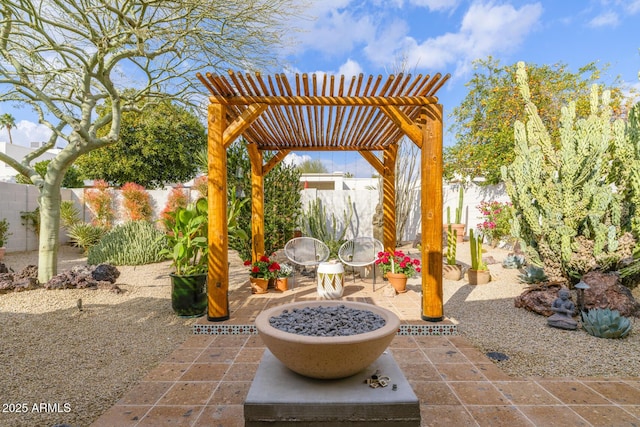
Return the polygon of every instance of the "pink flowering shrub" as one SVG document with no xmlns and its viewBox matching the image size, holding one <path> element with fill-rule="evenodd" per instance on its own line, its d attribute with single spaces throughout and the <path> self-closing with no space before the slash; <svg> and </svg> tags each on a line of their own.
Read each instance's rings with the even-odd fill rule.
<svg viewBox="0 0 640 427">
<path fill-rule="evenodd" d="M 494 201 L 489 202 L 483 201 L 477 207 L 482 215 L 483 222 L 477 225 L 478 230 L 488 239 L 488 243 L 496 244 L 502 239 L 511 237 L 510 232 L 510 220 L 513 215 L 513 208 L 511 203 Z"/>
<path fill-rule="evenodd" d="M 413 277 L 416 273 L 420 273 L 421 270 L 420 265 L 420 260 L 416 258 L 413 259 L 406 255 L 401 251 L 395 251 L 392 256 L 389 252 L 379 252 L 375 264 L 379 266 L 383 274 L 388 272 L 405 274 L 408 277 Z"/>
</svg>

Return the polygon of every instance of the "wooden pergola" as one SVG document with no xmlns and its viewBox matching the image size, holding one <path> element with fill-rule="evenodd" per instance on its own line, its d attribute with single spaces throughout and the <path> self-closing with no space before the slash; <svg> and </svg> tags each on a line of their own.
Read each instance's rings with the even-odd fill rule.
<svg viewBox="0 0 640 427">
<path fill-rule="evenodd" d="M 229 319 L 228 298 L 228 264 L 226 150 L 241 134 L 247 142 L 251 168 L 252 226 L 252 254 L 254 259 L 264 253 L 264 176 L 291 151 L 358 151 L 383 178 L 383 243 L 386 250 L 395 251 L 395 165 L 399 142 L 405 135 L 421 149 L 422 285 L 422 320 L 438 321 L 443 319 L 442 267 L 442 160 L 443 132 L 442 107 L 435 95 L 448 79 L 449 75 L 390 75 L 385 79 L 381 76 L 365 78 L 361 75 L 347 79 L 343 76 L 297 74 L 293 83 L 283 74 L 264 77 L 257 73 L 252 75 L 230 71 L 228 75 L 198 74 L 198 78 L 210 92 L 208 112 L 208 193 L 209 215 L 208 320 L 220 321 Z M 262 156 L 265 150 L 277 152 L 266 164 Z"/>
</svg>

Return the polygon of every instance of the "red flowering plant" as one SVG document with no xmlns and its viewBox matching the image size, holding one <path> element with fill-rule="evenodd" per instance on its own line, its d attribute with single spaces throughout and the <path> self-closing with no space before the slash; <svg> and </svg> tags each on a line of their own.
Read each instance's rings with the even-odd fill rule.
<svg viewBox="0 0 640 427">
<path fill-rule="evenodd" d="M 261 255 L 256 262 L 252 262 L 251 260 L 245 260 L 244 265 L 250 268 L 249 273 L 250 277 L 257 278 L 272 279 L 277 277 L 279 272 L 281 268 L 277 262 L 273 261 L 266 255 Z"/>
<path fill-rule="evenodd" d="M 477 228 L 487 239 L 489 243 L 495 246 L 499 241 L 510 237 L 510 221 L 513 215 L 513 207 L 511 203 L 494 201 L 489 202 L 483 201 L 476 207 L 481 213 L 483 222 L 478 224 Z"/>
<path fill-rule="evenodd" d="M 416 273 L 420 273 L 421 270 L 420 265 L 420 260 L 416 258 L 413 259 L 401 251 L 396 251 L 392 254 L 388 252 L 379 252 L 375 264 L 379 266 L 383 274 L 385 274 L 389 272 L 399 274 L 399 273 L 404 274 L 408 277 L 413 277 Z"/>
</svg>

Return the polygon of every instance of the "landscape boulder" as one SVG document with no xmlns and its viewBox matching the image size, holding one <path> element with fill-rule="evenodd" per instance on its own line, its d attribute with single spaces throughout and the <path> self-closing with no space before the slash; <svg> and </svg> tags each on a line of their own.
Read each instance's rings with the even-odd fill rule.
<svg viewBox="0 0 640 427">
<path fill-rule="evenodd" d="M 585 290 L 585 309 L 606 308 L 618 311 L 622 316 L 629 317 L 636 317 L 640 315 L 640 305 L 634 298 L 630 290 L 626 287 L 622 285 L 619 275 L 614 272 L 607 273 L 599 271 L 592 271 L 583 275 L 582 280 L 589 285 L 590 288 Z"/>
<path fill-rule="evenodd" d="M 551 309 L 553 303 L 558 296 L 558 292 L 562 287 L 562 285 L 558 283 L 546 283 L 538 286 L 527 288 L 522 294 L 515 298 L 514 305 L 518 308 L 523 308 L 532 312 L 549 317 L 554 313 Z"/>
<path fill-rule="evenodd" d="M 120 273 L 116 267 L 106 264 L 101 264 L 97 266 L 75 266 L 70 270 L 65 271 L 52 277 L 44 286 L 47 289 L 105 289 L 110 290 L 116 293 L 121 293 L 122 291 L 118 286 L 114 284 L 116 279 Z M 99 272 L 94 276 L 96 270 Z"/>
</svg>

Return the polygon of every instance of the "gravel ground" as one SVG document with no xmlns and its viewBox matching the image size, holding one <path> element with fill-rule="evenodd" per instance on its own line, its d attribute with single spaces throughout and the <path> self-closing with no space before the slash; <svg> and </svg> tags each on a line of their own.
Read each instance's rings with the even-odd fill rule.
<svg viewBox="0 0 640 427">
<path fill-rule="evenodd" d="M 472 287 L 464 280 L 456 282 L 445 281 L 444 290 L 446 302 L 444 308 L 445 315 L 458 320 L 460 333 L 485 353 L 494 351 L 506 354 L 510 359 L 496 363 L 509 375 L 522 377 L 640 377 L 640 330 L 635 321 L 630 334 L 623 340 L 595 338 L 582 329 L 571 331 L 548 327 L 545 317 L 514 307 L 514 298 L 522 293 L 527 286 L 518 282 L 519 271 L 505 269 L 498 263 L 489 266 L 492 276 L 490 284 Z M 501 262 L 507 254 L 506 250 L 488 248 L 487 255 Z M 463 254 L 469 254 L 468 241 L 458 245 L 459 260 L 465 261 Z M 632 290 L 635 298 L 640 300 L 640 286 Z M 578 300 L 574 293 L 572 301 Z"/>
<path fill-rule="evenodd" d="M 164 359 L 189 336 L 194 320 L 175 317 L 170 306 L 169 262 L 144 266 L 117 268 L 122 272 L 116 284 L 126 291 L 118 295 L 107 291 L 75 290 L 53 291 L 38 290 L 0 295 L 0 406 L 0 426 L 51 426 L 63 419 L 74 426 L 87 426 L 112 405 L 151 369 Z M 640 376 L 640 331 L 634 330 L 624 340 L 609 340 L 594 338 L 582 330 L 568 331 L 547 327 L 545 318 L 514 307 L 512 299 L 523 291 L 515 270 L 505 270 L 498 264 L 490 266 L 494 280 L 488 285 L 471 287 L 463 280 L 457 282 L 445 281 L 445 315 L 458 321 L 460 332 L 483 351 L 499 351 L 509 356 L 509 360 L 496 363 L 509 374 L 517 377 L 536 376 L 575 376 L 579 377 Z M 16 272 L 29 264 L 37 264 L 37 252 L 7 254 L 4 263 Z M 87 262 L 75 248 L 62 247 L 59 259 L 59 271 Z M 247 270 L 238 257 L 231 257 L 231 283 L 242 284 Z M 500 262 L 508 252 L 491 248 L 487 253 Z M 459 258 L 464 262 L 469 243 L 458 245 Z M 82 299 L 83 312 L 77 308 L 77 299 Z M 638 288 L 633 293 L 640 298 Z"/>
</svg>

